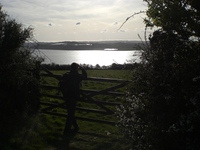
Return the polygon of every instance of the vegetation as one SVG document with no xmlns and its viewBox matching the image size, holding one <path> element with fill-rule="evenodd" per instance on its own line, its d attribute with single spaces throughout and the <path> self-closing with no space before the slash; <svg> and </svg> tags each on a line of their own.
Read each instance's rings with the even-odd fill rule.
<svg viewBox="0 0 200 150">
<path fill-rule="evenodd" d="M 32 57 L 30 48 L 24 46 L 25 42 L 31 41 L 32 35 L 32 28 L 23 28 L 22 24 L 17 23 L 14 19 L 9 18 L 7 14 L 2 11 L 2 7 L 0 4 L 0 90 L 0 97 L 1 95 L 0 104 L 0 118 L 1 122 L 0 127 L 0 147 L 3 149 L 9 149 L 12 147 L 9 147 L 10 138 L 24 126 L 28 122 L 28 118 L 32 115 L 38 110 L 39 102 L 39 89 L 38 84 L 39 74 L 38 69 L 40 62 L 39 58 Z"/>
<path fill-rule="evenodd" d="M 129 95 L 126 99 L 126 104 L 120 107 L 118 111 L 119 125 L 125 136 L 129 139 L 133 149 L 149 149 L 157 150 L 182 149 L 196 150 L 200 148 L 200 100 L 200 40 L 200 34 L 199 30 L 200 24 L 200 15 L 199 0 L 175 0 L 171 1 L 165 0 L 144 0 L 148 4 L 147 17 L 145 20 L 147 27 L 156 27 L 156 29 L 149 38 L 150 42 L 149 46 L 143 48 L 142 59 L 141 65 L 140 65 L 135 69 L 133 79 L 133 84 Z"/>
<path fill-rule="evenodd" d="M 91 123 L 80 121 L 81 132 L 70 138 L 68 143 L 71 149 L 108 149 L 151 149 L 156 150 L 181 149 L 200 149 L 200 105 L 200 74 L 200 36 L 199 27 L 200 25 L 199 0 L 175 0 L 171 1 L 165 0 L 144 0 L 148 4 L 148 9 L 146 13 L 148 17 L 144 20 L 147 26 L 152 28 L 156 26 L 156 31 L 149 37 L 150 43 L 147 47 L 143 47 L 142 60 L 141 65 L 134 65 L 133 75 L 132 79 L 133 83 L 127 97 L 125 99 L 126 103 L 118 108 L 119 126 L 123 134 L 130 140 L 124 143 L 123 136 L 119 135 L 116 127 Z M 3 11 L 0 5 L 0 93 L 1 97 L 0 104 L 0 145 L 2 149 L 53 149 L 62 147 L 66 147 L 61 141 L 65 118 L 63 118 L 36 113 L 39 107 L 39 75 L 38 68 L 40 64 L 40 59 L 32 57 L 31 51 L 24 43 L 32 39 L 32 28 L 23 28 L 22 25 L 11 19 Z M 89 70 L 89 76 L 109 77 L 129 79 L 129 70 L 122 70 Z M 107 85 L 88 83 L 84 83 L 85 88 L 97 89 Z M 41 82 L 52 85 L 56 85 L 57 81 L 46 78 Z M 100 117 L 98 115 L 82 112 L 78 112 L 79 116 Z M 49 102 L 60 102 L 57 100 L 44 97 L 40 99 Z M 120 66 L 113 64 L 112 69 L 116 69 Z M 55 94 L 55 91 L 47 91 L 48 94 Z M 66 110 L 54 109 L 55 112 Z M 79 105 L 87 106 L 79 102 Z M 30 119 L 33 114 L 36 115 Z"/>
<path fill-rule="evenodd" d="M 43 113 L 38 112 L 32 119 L 32 124 L 26 125 L 28 126 L 11 138 L 13 149 L 21 149 L 32 150 L 39 149 L 37 150 L 49 149 L 66 149 L 77 150 L 75 149 L 100 150 L 98 149 L 104 150 L 111 149 L 109 150 L 123 149 L 127 149 L 127 143 L 123 140 L 123 136 L 119 132 L 118 128 L 113 125 L 102 124 L 93 122 L 89 122 L 80 120 L 77 120 L 80 126 L 80 130 L 76 135 L 72 134 L 68 135 L 68 142 L 62 140 L 63 134 L 66 118 L 64 117 L 50 115 Z M 130 70 L 87 70 L 88 76 L 89 77 L 114 78 L 127 79 L 131 78 Z M 90 118 L 103 119 L 111 121 L 116 120 L 116 117 L 113 115 L 105 116 L 100 114 L 77 110 L 75 115 L 79 117 Z M 82 89 L 97 89 L 95 90 L 104 89 L 114 85 L 112 83 L 103 84 L 103 82 L 87 81 L 83 81 Z M 58 82 L 55 78 L 49 77 L 41 77 L 41 85 L 45 85 L 58 86 Z M 42 96 L 41 101 L 58 104 L 63 102 L 63 100 L 49 97 Z M 90 109 L 98 109 L 97 105 L 78 102 L 78 107 L 82 107 Z M 99 99 L 106 101 L 116 101 L 117 96 L 109 96 L 109 100 L 105 95 L 100 95 Z M 53 95 L 57 95 L 58 90 L 43 89 L 43 87 L 40 92 Z M 66 114 L 66 109 L 54 108 L 51 112 Z M 63 74 L 67 70 L 53 70 L 52 72 L 55 74 Z M 40 110 L 46 106 L 42 105 Z M 112 109 L 115 110 L 115 106 L 114 105 Z"/>
<path fill-rule="evenodd" d="M 112 70 L 131 70 L 138 66 L 140 64 L 136 63 L 132 64 L 133 63 L 123 64 L 118 64 L 114 63 L 109 66 L 101 66 L 98 64 L 97 64 L 94 66 L 87 64 L 81 64 L 81 67 L 82 65 L 85 69 L 90 70 L 98 70 L 96 69 L 103 70 L 107 69 Z M 61 65 L 53 63 L 51 64 L 42 64 L 42 66 L 50 70 L 69 70 L 70 68 L 70 64 L 68 65 Z"/>
</svg>

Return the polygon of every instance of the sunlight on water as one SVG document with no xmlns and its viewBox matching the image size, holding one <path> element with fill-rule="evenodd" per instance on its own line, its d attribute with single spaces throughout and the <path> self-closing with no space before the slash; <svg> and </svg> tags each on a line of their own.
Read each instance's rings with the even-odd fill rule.
<svg viewBox="0 0 200 150">
<path fill-rule="evenodd" d="M 94 66 L 94 65 L 98 64 L 101 66 L 106 65 L 104 66 L 110 65 L 113 63 L 123 64 L 126 63 L 131 60 L 135 60 L 137 63 L 139 60 L 139 51 L 112 51 L 84 50 L 77 51 L 71 50 L 72 51 L 56 50 L 40 50 L 40 52 L 41 56 L 45 58 L 45 63 L 50 64 L 48 63 L 63 64 L 71 64 L 72 62 L 76 62 L 82 64 L 89 64 Z"/>
</svg>

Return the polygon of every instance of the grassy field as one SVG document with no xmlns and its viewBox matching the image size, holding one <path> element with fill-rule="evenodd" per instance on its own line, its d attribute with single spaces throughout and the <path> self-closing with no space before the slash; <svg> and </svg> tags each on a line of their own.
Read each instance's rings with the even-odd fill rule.
<svg viewBox="0 0 200 150">
<path fill-rule="evenodd" d="M 66 118 L 62 117 L 38 113 L 33 119 L 28 129 L 24 129 L 20 134 L 13 138 L 13 142 L 18 144 L 22 149 L 31 150 L 66 150 L 70 149 L 71 150 L 122 150 L 120 149 L 126 150 L 128 144 L 125 142 L 123 137 L 116 126 L 78 120 L 78 123 L 80 127 L 80 131 L 75 134 L 69 134 L 65 140 L 63 140 L 63 131 L 65 123 Z M 131 78 L 131 72 L 127 70 L 88 70 L 87 72 L 89 77 L 113 78 L 122 79 L 126 79 L 126 80 Z M 113 121 L 117 120 L 115 115 L 106 116 L 98 114 L 81 111 L 77 111 L 76 116 L 82 117 L 102 119 Z M 113 86 L 113 83 L 105 83 L 90 81 L 84 81 L 82 89 L 94 89 L 98 90 Z M 58 86 L 58 81 L 55 79 L 49 77 L 45 77 L 41 79 L 41 84 L 56 86 Z M 60 103 L 63 101 L 58 99 L 46 97 L 42 97 L 41 101 L 56 103 Z M 113 97 L 101 95 L 94 98 L 109 101 L 117 101 L 116 97 Z M 99 109 L 97 106 L 83 103 L 79 102 L 78 106 L 86 108 Z M 67 113 L 65 109 L 57 108 L 52 109 L 53 112 L 66 114 Z M 42 92 L 49 94 L 56 95 L 58 91 L 56 90 L 44 90 L 43 88 Z M 54 74 L 63 74 L 65 71 L 53 71 Z M 115 112 L 116 107 L 109 107 Z M 125 88 L 124 88 L 119 91 L 124 92 Z M 42 105 L 41 109 L 45 107 Z"/>
</svg>

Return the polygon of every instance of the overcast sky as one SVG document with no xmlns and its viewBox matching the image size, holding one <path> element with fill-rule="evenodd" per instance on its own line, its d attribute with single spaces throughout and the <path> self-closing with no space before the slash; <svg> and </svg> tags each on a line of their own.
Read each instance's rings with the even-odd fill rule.
<svg viewBox="0 0 200 150">
<path fill-rule="evenodd" d="M 27 27 L 28 26 L 32 26 L 34 29 L 34 38 L 40 42 L 61 41 L 99 40 L 139 40 L 138 33 L 143 39 L 145 26 L 143 23 L 144 14 L 137 15 L 133 18 L 129 19 L 119 31 L 118 29 L 126 19 L 128 17 L 135 13 L 140 11 L 144 11 L 147 9 L 146 4 L 141 0 L 1 0 L 0 3 L 2 4 L 3 8 L 10 17 L 16 19 L 20 23 Z"/>
</svg>

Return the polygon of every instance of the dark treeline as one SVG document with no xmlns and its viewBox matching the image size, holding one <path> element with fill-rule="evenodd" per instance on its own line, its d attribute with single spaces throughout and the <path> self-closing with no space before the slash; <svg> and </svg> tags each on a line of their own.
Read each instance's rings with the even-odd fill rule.
<svg viewBox="0 0 200 150">
<path fill-rule="evenodd" d="M 102 70 L 106 69 L 110 70 L 108 69 L 113 70 L 128 70 L 136 68 L 139 64 L 140 63 L 126 64 L 118 64 L 114 63 L 108 66 L 101 66 L 98 64 L 95 65 L 95 66 L 87 64 L 81 64 L 81 66 L 82 66 L 87 70 L 91 70 L 102 69 Z M 50 70 L 70 70 L 70 64 L 63 65 L 52 63 L 50 64 L 42 64 L 43 67 Z"/>
</svg>

